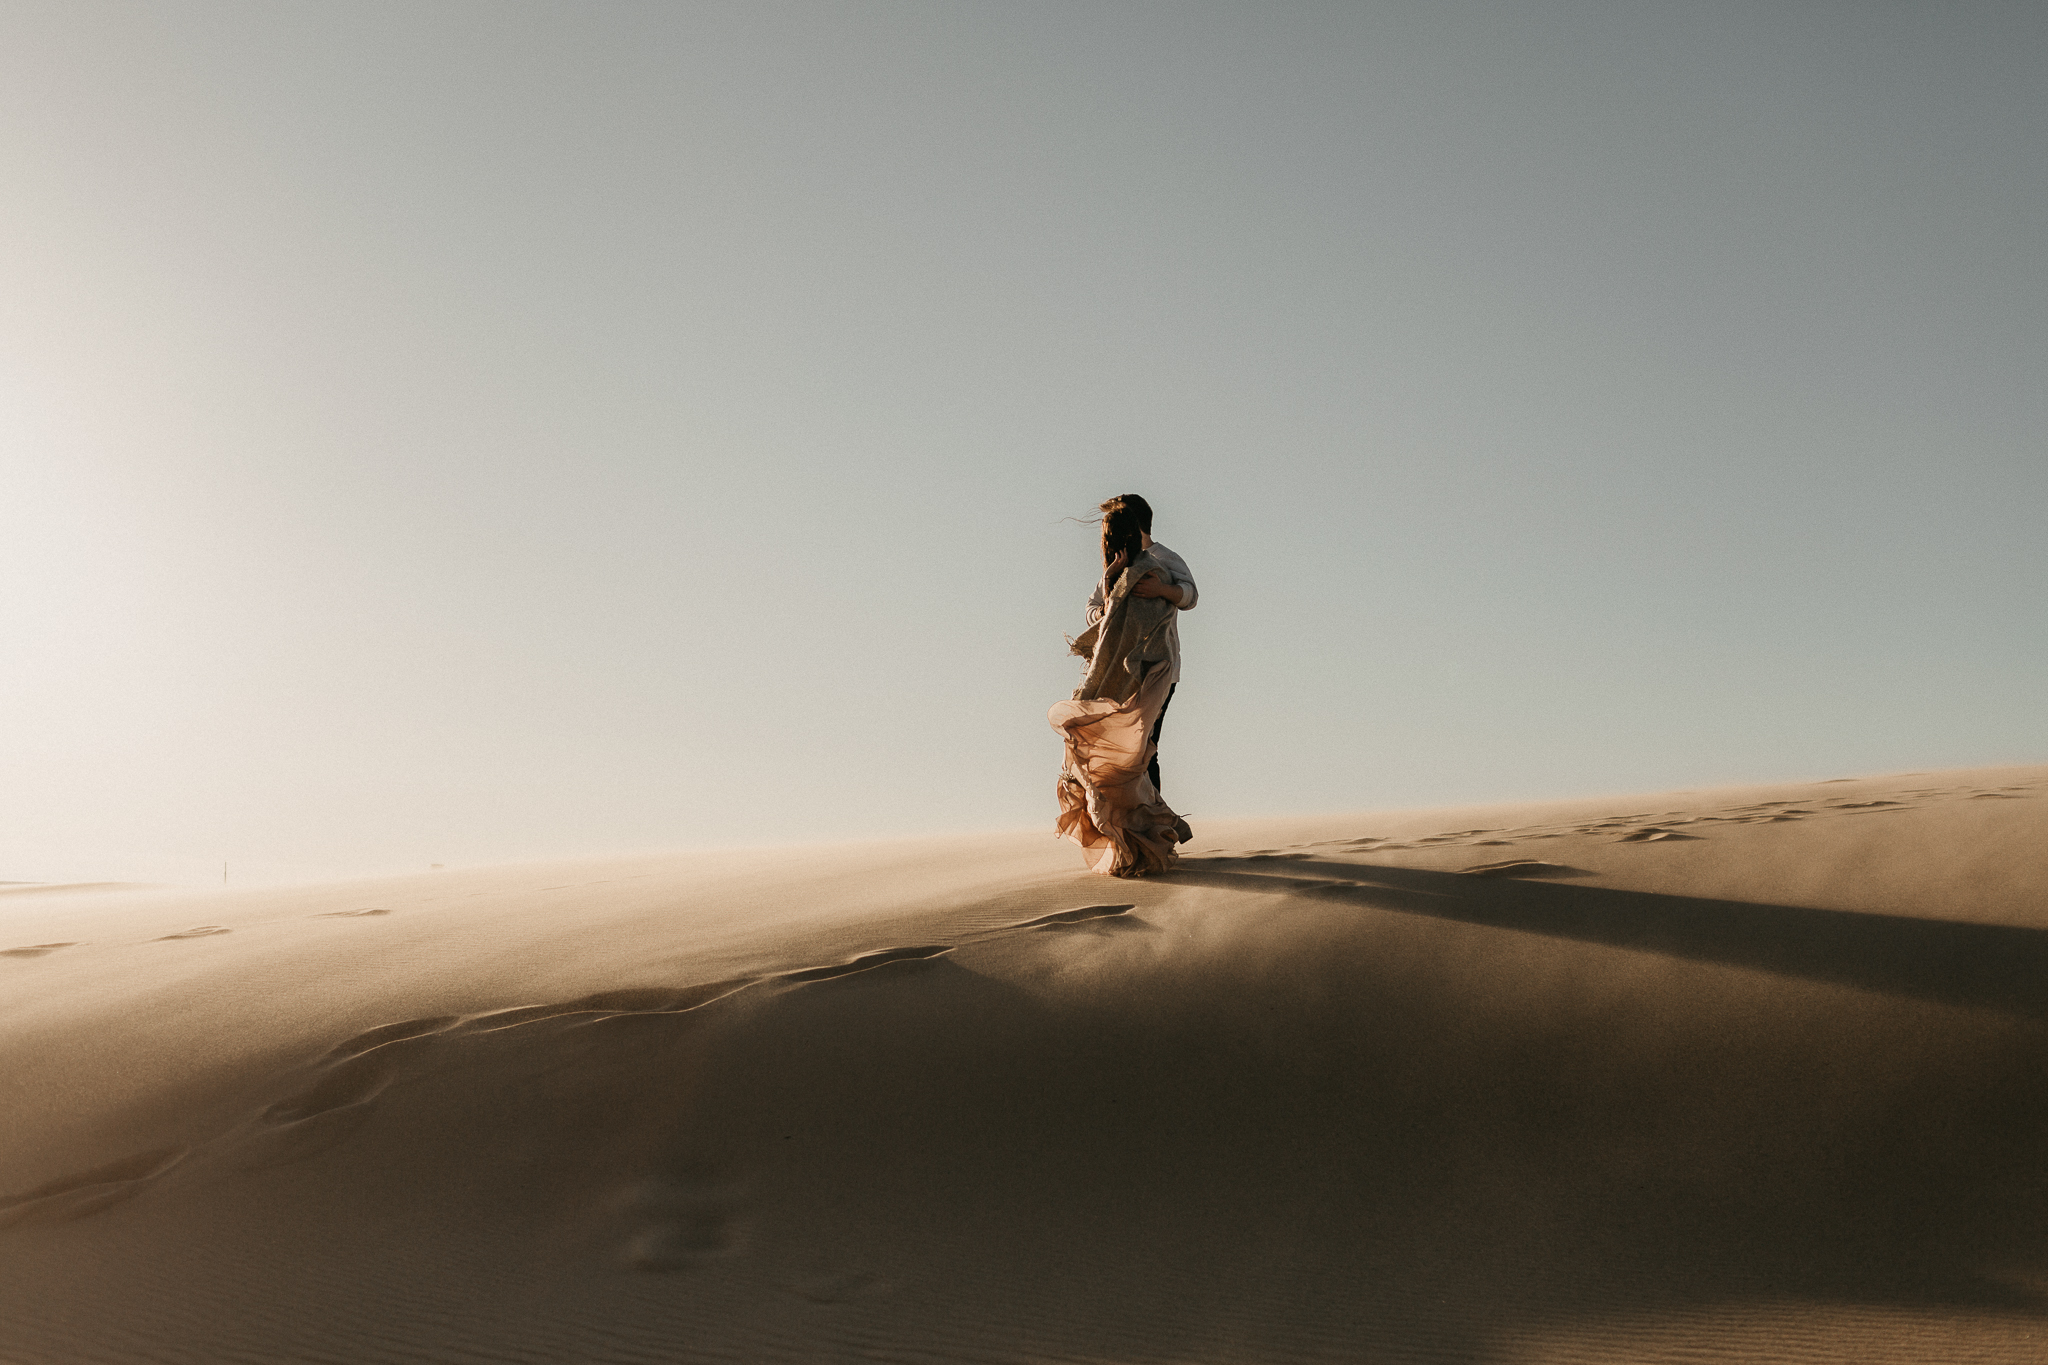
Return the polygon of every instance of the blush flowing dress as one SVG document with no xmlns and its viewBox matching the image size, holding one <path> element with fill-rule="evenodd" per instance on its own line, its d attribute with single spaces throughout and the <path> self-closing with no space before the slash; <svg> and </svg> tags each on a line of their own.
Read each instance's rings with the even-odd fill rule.
<svg viewBox="0 0 2048 1365">
<path fill-rule="evenodd" d="M 1070 700 L 1054 704 L 1047 718 L 1063 739 L 1065 754 L 1058 786 L 1058 833 L 1078 842 L 1091 872 L 1133 878 L 1170 870 L 1178 860 L 1177 845 L 1193 837 L 1184 820 L 1164 803 L 1146 771 L 1157 749 L 1152 737 L 1177 675 L 1178 632 L 1170 628 L 1176 607 L 1164 599 L 1132 596 L 1131 589 L 1148 572 L 1171 584 L 1173 572 L 1146 551 L 1132 558 L 1107 597 L 1102 618 L 1069 644 L 1072 653 L 1088 660 L 1083 679 Z"/>
</svg>

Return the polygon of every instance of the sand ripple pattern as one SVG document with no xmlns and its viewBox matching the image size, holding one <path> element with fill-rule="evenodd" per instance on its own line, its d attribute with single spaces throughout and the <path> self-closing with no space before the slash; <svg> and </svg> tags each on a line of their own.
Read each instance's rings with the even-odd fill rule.
<svg viewBox="0 0 2048 1365">
<path fill-rule="evenodd" d="M 1963 905 L 1955 917 L 1625 889 L 1612 869 L 1708 867 L 1730 847 L 1790 850 L 1819 838 L 1903 839 L 1936 816 L 2032 831 L 2039 787 L 1930 781 L 1924 787 L 1815 784 L 1778 799 L 1681 810 L 1672 797 L 1565 821 L 1211 852 L 1115 904 L 1090 904 L 1067 883 L 974 885 L 955 917 L 811 951 L 626 976 L 606 989 L 339 1028 L 234 1094 L 204 1131 L 135 1129 L 126 1153 L 0 1197 L 0 1361 L 49 1362 L 891 1362 L 1134 1365 L 1326 1362 L 2033 1362 L 2048 1326 L 2048 928 Z M 350 913 L 298 931 L 353 945 L 405 930 L 407 919 Z M 23 944 L 0 969 L 55 980 L 91 945 Z M 254 934 L 217 944 L 136 940 L 131 950 L 179 962 L 233 950 Z"/>
</svg>

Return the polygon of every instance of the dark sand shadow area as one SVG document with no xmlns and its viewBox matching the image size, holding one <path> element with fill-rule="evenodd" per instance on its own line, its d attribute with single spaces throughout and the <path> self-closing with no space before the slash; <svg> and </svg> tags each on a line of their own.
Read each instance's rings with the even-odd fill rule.
<svg viewBox="0 0 2048 1365">
<path fill-rule="evenodd" d="M 1992 1009 L 2048 1020 L 2048 929 L 1668 895 L 1563 882 L 1475 877 L 1462 873 L 1322 860 L 1290 860 L 1285 874 L 1237 870 L 1218 858 L 1210 866 L 1193 859 L 1174 878 L 1194 884 L 1321 899 L 1740 967 L 1952 1005 Z"/>
<path fill-rule="evenodd" d="M 1988 1311 L 2038 1318 L 2048 1311 L 2048 1047 L 2048 932 L 2030 928 L 1707 899 L 1305 858 L 1242 871 L 1219 859 L 1178 871 L 1175 881 L 1293 899 L 1312 914 L 1338 906 L 1504 931 L 1498 962 L 1528 962 L 1527 933 L 1553 940 L 1554 967 L 1539 987 L 1503 974 L 1495 987 L 1538 1003 L 1471 1023 L 1389 954 L 1384 967 L 1411 993 L 1361 1009 L 1357 1023 L 1408 1053 L 1399 1096 L 1402 1160 L 1439 1194 L 1410 1233 L 1492 1250 L 1494 1299 L 1482 1314 L 1500 1322 L 1517 1300 L 1596 1317 L 1688 1302 L 1779 1300 Z M 1587 958 L 1578 944 L 1623 949 L 1630 957 Z M 1605 996 L 1591 984 L 1622 980 Z"/>
<path fill-rule="evenodd" d="M 951 905 L 682 974 L 668 925 L 599 973 L 461 1006 L 423 992 L 244 1067 L 239 1087 L 110 1110 L 108 1149 L 0 1186 L 0 1358 L 209 1365 L 218 1360 L 617 1362 L 689 1360 L 1138 1365 L 1792 1361 L 2034 1361 L 2048 1322 L 2048 932 L 2023 927 L 1613 889 L 1557 863 L 1489 877 L 1314 855 L 1189 861 L 1173 876 L 1106 890 L 1063 867 L 995 882 L 962 873 Z M 2032 885 L 1977 906 L 1978 867 L 2022 864 L 2027 844 L 2003 834 L 1972 852 L 1941 843 L 1950 871 L 1889 901 L 2026 916 Z M 154 944 L 165 929 L 225 917 L 196 911 L 132 937 L 151 954 L 221 953 L 208 990 L 244 989 L 275 965 L 252 923 L 200 943 Z M 1818 843 L 1832 867 L 1859 824 L 1770 836 Z M 17 975 L 94 963 L 84 945 L 6 968 Z M 332 941 L 303 911 L 362 908 L 354 892 L 277 920 Z M 823 905 L 862 875 L 834 864 L 812 892 Z M 404 914 L 346 925 L 352 936 L 406 927 Z M 1974 806 L 2018 823 L 2020 802 Z"/>
</svg>

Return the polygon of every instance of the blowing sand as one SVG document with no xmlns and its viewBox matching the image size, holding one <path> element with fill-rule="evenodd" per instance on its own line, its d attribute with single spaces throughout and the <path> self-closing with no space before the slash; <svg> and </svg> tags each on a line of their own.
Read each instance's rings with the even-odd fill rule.
<svg viewBox="0 0 2048 1365">
<path fill-rule="evenodd" d="M 0 1362 L 544 1362 L 2043 1361 L 2048 1345 L 2048 768 L 2010 768 L 1597 801 L 1202 825 L 1181 872 L 1135 883 L 1086 876 L 1074 848 L 1040 834 L 511 868 L 232 895 L 0 887 Z"/>
</svg>

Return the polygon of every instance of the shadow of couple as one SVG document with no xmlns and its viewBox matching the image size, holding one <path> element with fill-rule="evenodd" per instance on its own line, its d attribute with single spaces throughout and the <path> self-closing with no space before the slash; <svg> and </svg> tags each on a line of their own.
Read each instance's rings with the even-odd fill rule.
<svg viewBox="0 0 2048 1365">
<path fill-rule="evenodd" d="M 1946 1004 L 2048 1019 L 2048 929 L 1809 907 L 1689 897 L 1517 877 L 1499 877 L 1294 856 L 1255 859 L 1189 858 L 1170 878 L 1176 882 L 1314 898 L 1750 969 Z M 1587 875 L 1558 867 L 1549 876 Z"/>
</svg>

